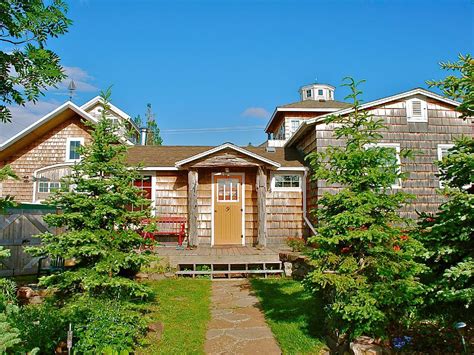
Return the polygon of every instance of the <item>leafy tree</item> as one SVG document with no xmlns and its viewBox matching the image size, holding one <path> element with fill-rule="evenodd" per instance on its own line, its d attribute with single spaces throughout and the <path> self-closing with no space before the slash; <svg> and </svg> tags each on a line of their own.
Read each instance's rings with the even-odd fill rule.
<svg viewBox="0 0 474 355">
<path fill-rule="evenodd" d="M 52 0 L 48 6 L 41 0 L 0 0 L 0 43 L 4 43 L 6 50 L 0 51 L 0 104 L 0 122 L 9 122 L 12 117 L 7 105 L 14 103 L 22 106 L 29 101 L 36 102 L 43 90 L 60 83 L 65 77 L 59 62 L 59 57 L 53 52 L 45 48 L 48 39 L 57 37 L 66 33 L 71 21 L 66 17 L 67 5 L 61 0 Z"/>
<path fill-rule="evenodd" d="M 51 226 L 63 228 L 64 232 L 57 235 L 50 233 L 41 233 L 42 245 L 31 249 L 32 254 L 75 259 L 77 265 L 70 270 L 43 278 L 41 284 L 55 288 L 67 295 L 77 292 L 116 298 L 145 297 L 149 294 L 148 288 L 130 278 L 147 260 L 147 256 L 136 251 L 144 241 L 137 229 L 142 219 L 150 216 L 149 201 L 145 199 L 141 190 L 133 185 L 134 180 L 139 177 L 137 169 L 125 165 L 126 146 L 120 142 L 117 131 L 121 128 L 114 125 L 106 116 L 109 110 L 110 89 L 101 94 L 104 102 L 100 120 L 94 127 L 92 134 L 92 143 L 78 149 L 82 159 L 73 166 L 71 175 L 63 181 L 63 188 L 51 196 L 49 203 L 60 209 L 60 213 L 47 215 L 44 220 Z"/>
<path fill-rule="evenodd" d="M 441 314 L 449 320 L 464 319 L 472 321 L 473 317 L 465 309 L 472 306 L 474 298 L 474 141 L 472 137 L 463 137 L 455 142 L 455 146 L 448 151 L 448 155 L 439 163 L 440 178 L 443 182 L 443 189 L 439 191 L 448 199 L 440 207 L 438 212 L 434 215 L 423 214 L 420 221 L 418 234 L 428 250 L 427 261 L 430 271 L 425 280 L 431 289 L 430 306 L 429 313 L 434 314 Z M 442 68 L 459 71 L 459 76 L 452 75 L 441 81 L 430 81 L 429 85 L 439 87 L 445 95 L 463 101 L 457 108 L 463 118 L 468 120 L 474 111 L 474 96 L 473 92 L 474 78 L 474 61 L 470 55 L 460 55 L 457 63 L 441 63 Z"/>
<path fill-rule="evenodd" d="M 146 119 L 147 137 L 146 145 L 162 145 L 163 140 L 160 134 L 160 130 L 157 124 L 155 119 L 155 115 L 152 110 L 152 106 L 149 102 L 147 105 Z M 143 123 L 142 119 L 139 114 L 138 116 L 134 118 L 134 122 L 140 127 L 142 127 Z"/>
<path fill-rule="evenodd" d="M 460 76 L 451 75 L 442 80 L 434 81 L 428 81 L 428 85 L 431 87 L 437 87 L 442 90 L 443 94 L 448 97 L 456 100 L 460 100 L 461 104 L 457 107 L 457 111 L 461 112 L 461 117 L 466 118 L 472 116 L 474 112 L 474 60 L 470 54 L 463 55 L 459 54 L 457 62 L 441 62 L 440 65 L 443 69 L 457 72 Z"/>
<path fill-rule="evenodd" d="M 308 157 L 313 171 L 312 180 L 325 180 L 326 184 L 341 186 L 336 194 L 325 193 L 319 201 L 319 206 L 314 212 L 318 218 L 317 234 L 308 240 L 315 246 L 309 257 L 315 270 L 306 277 L 305 284 L 310 290 L 321 294 L 327 305 L 326 329 L 337 339 L 338 346 L 344 346 L 350 340 L 359 335 L 386 336 L 390 327 L 399 326 L 422 301 L 423 287 L 417 276 L 424 271 L 424 266 L 413 259 L 422 251 L 422 245 L 406 233 L 403 227 L 408 222 L 399 216 L 399 209 L 410 200 L 411 196 L 401 191 L 391 189 L 395 181 L 406 176 L 400 172 L 394 149 L 375 145 L 382 138 L 380 131 L 386 128 L 381 120 L 376 119 L 369 113 L 360 109 L 358 84 L 352 79 L 346 78 L 351 93 L 347 98 L 353 99 L 353 112 L 345 116 L 329 116 L 324 123 L 334 126 L 335 138 L 343 141 L 345 146 L 330 146 L 324 151 L 313 152 Z M 411 157 L 411 151 L 401 151 L 402 158 Z"/>
</svg>

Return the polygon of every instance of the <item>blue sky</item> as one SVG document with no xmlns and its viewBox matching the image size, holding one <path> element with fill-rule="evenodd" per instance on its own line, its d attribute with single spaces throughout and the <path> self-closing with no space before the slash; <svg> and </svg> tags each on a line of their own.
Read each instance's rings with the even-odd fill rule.
<svg viewBox="0 0 474 355">
<path fill-rule="evenodd" d="M 454 59 L 458 53 L 473 53 L 473 5 L 471 1 L 283 1 L 217 0 L 181 1 L 70 0 L 69 16 L 74 22 L 68 34 L 49 42 L 51 48 L 57 52 L 68 72 L 76 81 L 79 89 L 73 101 L 82 104 L 97 94 L 98 90 L 113 84 L 113 103 L 132 116 L 144 114 L 147 102 L 152 103 L 165 144 L 215 145 L 228 141 L 243 145 L 249 143 L 258 144 L 265 140 L 263 128 L 275 106 L 299 100 L 297 88 L 314 80 L 339 86 L 345 76 L 368 80 L 363 87 L 365 102 L 420 86 L 426 87 L 425 80 L 446 76 L 438 67 L 438 61 Z M 3 137 L 20 128 L 67 99 L 63 87 L 49 92 L 36 107 L 17 108 L 13 110 L 15 123 L 8 128 L 1 127 Z M 227 128 L 244 127 L 222 131 L 176 132 L 172 130 Z M 343 100 L 347 90 L 337 87 L 336 99 Z"/>
</svg>

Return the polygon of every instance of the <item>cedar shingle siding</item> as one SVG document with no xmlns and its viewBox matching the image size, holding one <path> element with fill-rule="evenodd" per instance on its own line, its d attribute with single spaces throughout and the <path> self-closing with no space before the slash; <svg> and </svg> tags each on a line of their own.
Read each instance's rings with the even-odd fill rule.
<svg viewBox="0 0 474 355">
<path fill-rule="evenodd" d="M 455 139 L 464 135 L 472 135 L 473 127 L 470 120 L 462 120 L 452 106 L 423 96 L 414 96 L 427 101 L 428 108 L 428 122 L 424 123 L 407 122 L 406 100 L 393 101 L 369 110 L 376 118 L 383 119 L 388 129 L 381 132 L 383 136 L 382 143 L 398 143 L 401 149 L 410 149 L 414 151 L 414 160 L 402 158 L 401 165 L 402 172 L 409 173 L 408 179 L 402 182 L 403 191 L 414 194 L 416 199 L 402 210 L 402 215 L 413 218 L 417 218 L 417 212 L 435 212 L 443 199 L 436 191 L 439 186 L 439 181 L 436 176 L 437 170 L 435 163 L 438 159 L 438 145 L 453 143 Z M 342 145 L 343 141 L 334 139 L 332 127 L 319 122 L 296 142 L 296 147 L 306 155 L 313 151 L 323 150 L 327 147 L 333 145 Z M 313 182 L 308 195 L 308 209 L 317 208 L 317 199 L 326 192 L 334 192 L 338 190 L 333 186 L 328 186 L 323 181 Z"/>
</svg>

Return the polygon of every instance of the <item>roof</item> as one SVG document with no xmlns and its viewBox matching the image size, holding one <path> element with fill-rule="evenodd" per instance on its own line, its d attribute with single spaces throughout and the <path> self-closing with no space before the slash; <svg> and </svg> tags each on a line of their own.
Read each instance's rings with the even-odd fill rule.
<svg viewBox="0 0 474 355">
<path fill-rule="evenodd" d="M 415 95 L 423 95 L 430 98 L 435 99 L 456 107 L 460 105 L 459 102 L 445 97 L 423 88 L 414 88 L 414 89 L 379 99 L 368 102 L 359 106 L 363 110 L 373 107 L 385 104 L 385 103 L 402 99 Z M 349 107 L 335 112 L 330 113 L 303 121 L 296 131 L 285 144 L 285 147 L 289 147 L 305 132 L 319 122 L 323 121 L 327 117 L 331 115 L 339 115 L 337 116 L 348 114 L 354 111 L 353 107 Z"/>
<path fill-rule="evenodd" d="M 217 147 L 215 146 L 133 146 L 128 149 L 127 160 L 128 164 L 133 165 L 138 165 L 140 164 L 153 170 L 153 167 L 175 169 L 178 162 L 185 161 L 200 155 L 205 156 L 207 152 L 215 153 L 216 148 L 224 146 L 228 148 L 226 144 Z M 304 167 L 304 160 L 300 153 L 295 149 L 289 148 L 275 148 L 275 152 L 267 152 L 265 147 L 256 147 L 252 146 L 240 147 L 235 146 L 241 151 L 243 150 L 250 153 L 255 157 L 256 154 L 260 160 L 265 160 L 277 163 L 277 166 L 293 168 L 298 167 Z"/>
<path fill-rule="evenodd" d="M 334 112 L 352 106 L 347 103 L 334 100 L 318 101 L 320 100 L 305 100 L 278 106 L 276 107 L 265 129 L 265 132 L 269 132 L 272 125 L 280 112 L 310 112 L 319 113 Z"/>
<path fill-rule="evenodd" d="M 279 106 L 276 108 L 316 108 L 314 109 L 321 108 L 335 108 L 340 109 L 347 108 L 351 106 L 351 104 L 334 100 L 327 100 L 323 101 L 315 100 L 304 100 L 302 101 L 296 102 L 284 105 Z"/>
<path fill-rule="evenodd" d="M 55 119 L 59 122 L 64 119 L 65 115 L 70 115 L 72 112 L 80 116 L 81 118 L 93 123 L 97 123 L 98 119 L 86 112 L 83 108 L 78 106 L 71 101 L 67 101 L 55 109 L 39 119 L 21 131 L 4 142 L 0 144 L 0 152 L 6 151 L 10 147 L 14 148 L 13 145 L 20 142 L 27 136 L 31 135 L 35 136 L 35 130 L 42 129 L 36 132 L 36 136 L 43 130 L 47 130 L 56 125 Z M 124 137 L 120 137 L 126 144 L 131 145 L 134 144 Z M 4 153 L 7 155 L 10 153 Z"/>
<path fill-rule="evenodd" d="M 72 102 L 68 101 L 52 111 L 33 123 L 29 126 L 10 138 L 0 145 L 0 151 L 4 150 L 13 144 L 32 132 L 36 129 L 42 126 L 50 121 L 62 113 L 68 110 L 72 110 L 73 111 L 83 118 L 89 121 L 96 123 L 97 119 L 83 110 Z"/>
</svg>

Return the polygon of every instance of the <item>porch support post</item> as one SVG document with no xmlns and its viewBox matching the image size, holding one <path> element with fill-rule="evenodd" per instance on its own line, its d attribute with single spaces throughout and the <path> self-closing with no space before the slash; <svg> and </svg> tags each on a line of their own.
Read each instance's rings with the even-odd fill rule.
<svg viewBox="0 0 474 355">
<path fill-rule="evenodd" d="M 267 178 L 265 170 L 262 166 L 259 166 L 256 180 L 257 196 L 258 225 L 258 234 L 257 241 L 259 246 L 264 247 L 266 246 L 267 225 L 266 222 L 266 206 L 267 184 Z"/>
<path fill-rule="evenodd" d="M 188 173 L 188 230 L 189 242 L 191 246 L 196 246 L 199 244 L 197 227 L 198 225 L 198 214 L 197 207 L 198 205 L 197 200 L 198 178 L 198 174 L 197 170 L 189 170 Z"/>
</svg>

